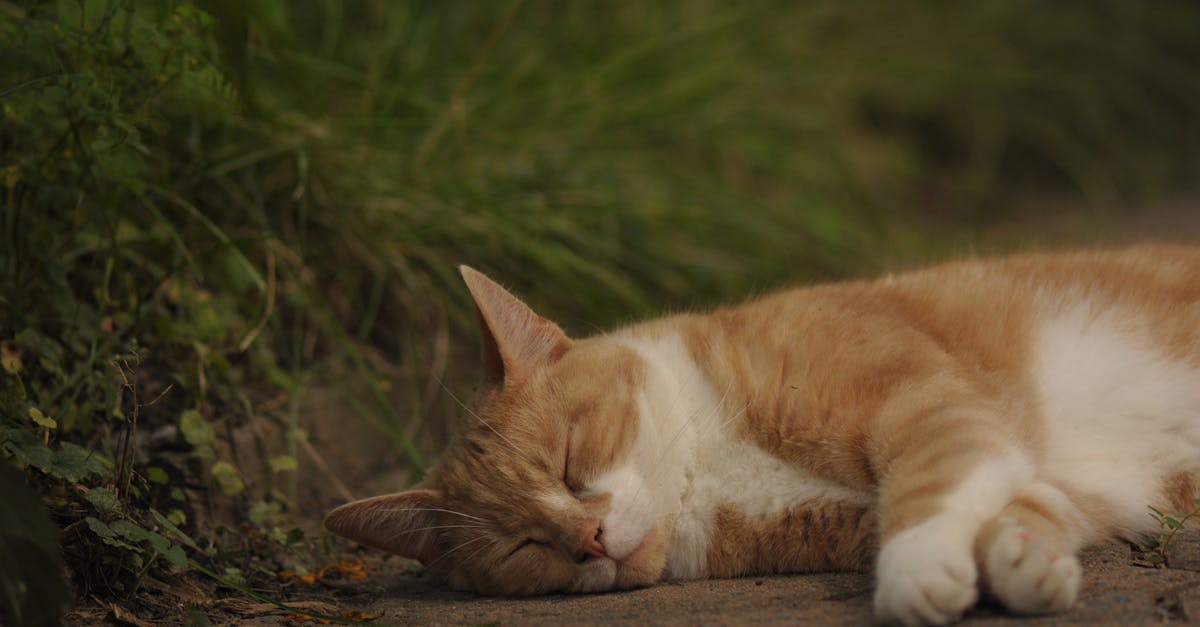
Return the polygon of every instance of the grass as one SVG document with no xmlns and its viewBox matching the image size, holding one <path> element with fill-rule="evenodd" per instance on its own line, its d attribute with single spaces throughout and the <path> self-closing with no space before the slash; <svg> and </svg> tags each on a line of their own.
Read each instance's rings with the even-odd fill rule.
<svg viewBox="0 0 1200 627">
<path fill-rule="evenodd" d="M 577 334 L 663 311 L 742 297 L 785 282 L 841 277 L 946 254 L 981 230 L 1007 219 L 1017 198 L 1050 193 L 1076 197 L 1093 211 L 1108 211 L 1191 182 L 1200 136 L 1200 8 L 1189 2 L 1002 3 L 750 2 L 733 7 L 701 0 L 659 6 L 628 2 L 518 0 L 470 5 L 424 2 L 98 0 L 0 1 L 0 427 L 0 452 L 20 468 L 64 534 L 63 550 L 79 596 L 128 597 L 147 579 L 180 576 L 177 548 L 208 570 L 264 587 L 282 567 L 313 560 L 315 538 L 292 533 L 303 481 L 338 442 L 311 441 L 307 399 L 331 390 L 353 420 L 369 425 L 397 451 L 396 462 L 419 476 L 456 413 L 451 391 L 473 386 L 474 314 L 454 270 L 464 262 L 494 275 Z M 266 426 L 276 429 L 260 471 L 237 433 Z"/>
</svg>

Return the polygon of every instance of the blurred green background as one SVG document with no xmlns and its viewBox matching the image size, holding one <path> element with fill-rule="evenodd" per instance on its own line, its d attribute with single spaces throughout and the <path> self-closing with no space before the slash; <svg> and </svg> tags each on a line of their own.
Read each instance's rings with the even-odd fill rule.
<svg viewBox="0 0 1200 627">
<path fill-rule="evenodd" d="M 777 285 L 857 275 L 957 255 L 1043 243 L 1047 212 L 1073 215 L 1066 228 L 1104 228 L 1164 197 L 1192 191 L 1200 137 L 1200 3 L 1182 0 L 834 2 L 390 1 L 0 0 L 0 452 L 26 474 L 63 527 L 92 511 L 77 498 L 80 491 L 107 490 L 130 510 L 154 506 L 194 533 L 198 494 L 217 493 L 236 500 L 235 519 L 253 505 L 294 514 L 302 497 L 299 475 L 342 444 L 314 437 L 310 397 L 331 398 L 345 424 L 360 424 L 396 452 L 382 461 L 420 475 L 459 409 L 447 390 L 468 395 L 476 377 L 474 313 L 455 271 L 460 262 L 484 270 L 578 335 L 656 313 L 746 297 Z M 269 469 L 256 475 L 237 446 L 237 430 L 262 423 L 276 428 Z M 169 461 L 171 447 L 187 452 L 185 462 Z M 180 484 L 194 492 L 159 497 Z"/>
</svg>

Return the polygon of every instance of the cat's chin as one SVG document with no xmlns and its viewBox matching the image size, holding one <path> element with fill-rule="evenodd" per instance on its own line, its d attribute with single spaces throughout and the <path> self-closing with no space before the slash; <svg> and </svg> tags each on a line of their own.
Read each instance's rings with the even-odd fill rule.
<svg viewBox="0 0 1200 627">
<path fill-rule="evenodd" d="M 617 589 L 626 589 L 650 586 L 659 581 L 665 569 L 669 536 L 660 524 L 652 527 L 635 550 L 622 560 L 616 563 L 616 573 L 613 587 Z"/>
<path fill-rule="evenodd" d="M 666 555 L 665 533 L 657 527 L 652 527 L 637 547 L 627 556 L 620 560 L 604 557 L 597 558 L 584 568 L 579 578 L 572 587 L 573 592 L 584 593 L 594 593 L 645 587 L 655 584 L 660 580 L 665 569 Z"/>
</svg>

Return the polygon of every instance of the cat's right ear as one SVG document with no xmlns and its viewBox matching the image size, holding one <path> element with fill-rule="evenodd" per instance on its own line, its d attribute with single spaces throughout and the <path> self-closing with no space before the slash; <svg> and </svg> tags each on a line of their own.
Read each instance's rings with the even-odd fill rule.
<svg viewBox="0 0 1200 627">
<path fill-rule="evenodd" d="M 488 381 L 509 384 L 518 384 L 528 379 L 537 369 L 553 364 L 571 347 L 572 342 L 555 323 L 538 315 L 524 303 L 486 276 L 467 266 L 460 266 L 460 272 L 478 308 L 484 342 L 485 373 Z"/>
<path fill-rule="evenodd" d="M 442 501 L 439 491 L 428 489 L 415 489 L 406 492 L 391 494 L 350 502 L 335 509 L 326 516 L 323 524 L 328 530 L 357 542 L 420 561 L 432 570 L 445 569 L 446 544 L 438 530 L 451 523 L 444 521 L 449 510 Z"/>
</svg>

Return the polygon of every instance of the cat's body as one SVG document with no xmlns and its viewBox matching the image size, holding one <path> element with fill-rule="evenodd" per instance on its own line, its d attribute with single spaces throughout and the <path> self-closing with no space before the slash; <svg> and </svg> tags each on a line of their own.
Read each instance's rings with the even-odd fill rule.
<svg viewBox="0 0 1200 627">
<path fill-rule="evenodd" d="M 1109 535 L 1136 537 L 1158 531 L 1147 506 L 1170 512 L 1191 511 L 1200 495 L 1200 250 L 1159 247 L 1112 253 L 1025 256 L 996 261 L 972 261 L 871 281 L 785 291 L 741 306 L 655 320 L 584 340 L 572 340 L 480 274 L 463 270 L 485 323 L 490 368 L 497 383 L 421 489 L 359 502 L 335 510 L 326 523 L 335 531 L 448 571 L 451 584 L 488 593 L 522 594 L 623 588 L 669 579 L 877 567 L 876 614 L 884 620 L 936 624 L 954 619 L 974 602 L 980 585 L 1016 612 L 1065 610 L 1080 587 L 1076 549 Z"/>
</svg>

